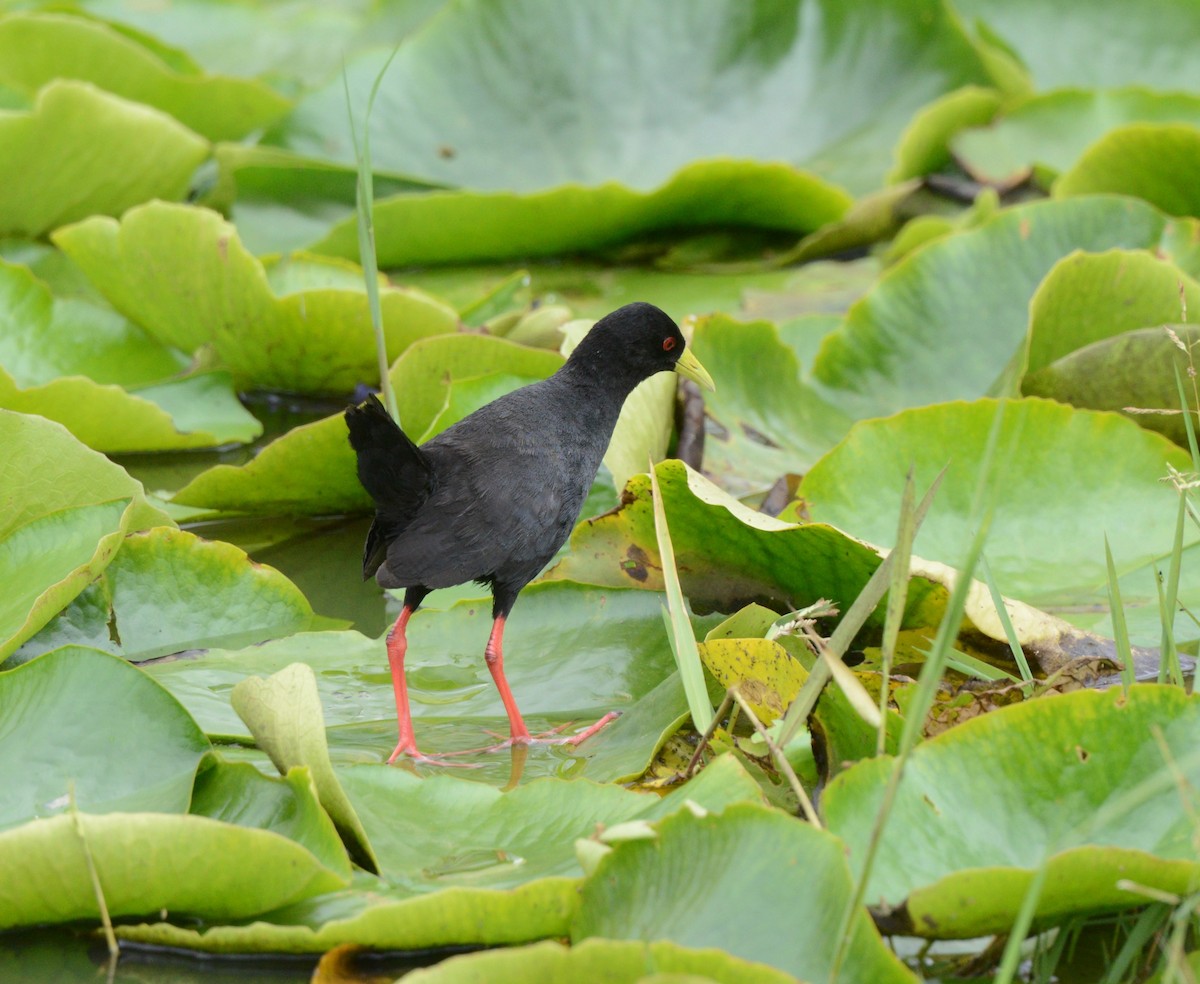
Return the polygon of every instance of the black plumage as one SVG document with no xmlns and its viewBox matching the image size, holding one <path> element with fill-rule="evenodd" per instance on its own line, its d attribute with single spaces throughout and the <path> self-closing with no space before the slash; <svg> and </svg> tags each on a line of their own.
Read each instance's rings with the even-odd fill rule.
<svg viewBox="0 0 1200 984">
<path fill-rule="evenodd" d="M 406 623 L 429 591 L 473 580 L 489 585 L 493 594 L 493 631 L 484 652 L 509 716 L 511 741 L 531 740 L 504 678 L 501 645 L 504 623 L 520 591 L 541 571 L 569 536 L 604 455 L 625 399 L 640 382 L 661 371 L 675 370 L 711 388 L 711 378 L 686 347 L 677 324 L 651 304 L 634 302 L 599 320 L 554 376 L 508 394 L 479 409 L 418 448 L 373 397 L 345 412 L 351 443 L 356 452 L 359 479 L 376 504 L 376 513 L 364 550 L 364 578 L 373 575 L 384 588 L 406 588 L 404 607 L 387 640 L 400 724 L 400 741 L 389 762 L 403 753 L 419 757 L 412 731 L 403 671 Z"/>
</svg>

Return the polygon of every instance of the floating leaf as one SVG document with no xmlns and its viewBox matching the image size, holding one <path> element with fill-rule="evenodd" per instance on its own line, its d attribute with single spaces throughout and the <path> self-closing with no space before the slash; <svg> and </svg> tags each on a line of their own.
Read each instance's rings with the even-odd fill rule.
<svg viewBox="0 0 1200 984">
<path fill-rule="evenodd" d="M 681 229 L 730 226 L 748 226 L 802 235 L 840 217 L 850 203 L 847 194 L 810 174 L 779 164 L 721 160 L 691 164 L 650 190 L 640 191 L 611 181 L 592 186 L 572 184 L 524 194 L 506 191 L 438 191 L 407 193 L 377 200 L 375 212 L 379 261 L 384 266 L 481 262 L 596 251 L 643 236 Z M 354 259 L 358 256 L 354 219 L 348 216 L 310 247 L 315 252 Z M 741 189 L 729 195 L 731 186 Z"/>
<path fill-rule="evenodd" d="M 245 250 L 231 224 L 207 209 L 154 202 L 129 211 L 122 219 L 96 218 L 55 232 L 55 242 L 76 262 L 116 308 L 165 343 L 189 352 L 209 343 L 241 385 L 315 393 L 344 394 L 377 375 L 374 341 L 361 282 L 348 287 L 345 266 L 310 258 L 308 276 L 336 286 L 273 289 L 264 265 Z M 423 293 L 397 288 L 381 289 L 385 339 L 392 360 L 417 339 L 457 329 L 456 312 Z"/>
<path fill-rule="evenodd" d="M 1076 410 L 1051 401 L 1027 399 L 1007 404 L 1000 439 L 1003 493 L 995 508 L 988 548 L 988 562 L 1003 592 L 1034 604 L 1075 606 L 1104 596 L 1107 575 L 1103 539 L 1106 532 L 1123 570 L 1171 547 L 1175 520 L 1176 493 L 1160 482 L 1168 467 L 1189 468 L 1188 456 L 1158 435 L 1147 432 L 1118 415 Z M 997 408 L 994 400 L 972 402 L 940 404 L 857 424 L 844 441 L 807 474 L 799 490 L 810 516 L 887 547 L 895 536 L 894 512 L 908 468 L 914 467 L 917 486 L 929 483 L 948 462 L 950 468 L 914 548 L 925 558 L 953 565 L 961 559 L 962 544 L 971 534 L 968 516 L 981 455 Z M 1113 459 L 1122 462 L 1118 473 L 1111 468 Z"/>
<path fill-rule="evenodd" d="M 1196 125 L 1176 124 L 1132 124 L 1112 131 L 1092 145 L 1061 178 L 1055 188 L 1055 194 L 1063 197 L 1101 193 L 1118 193 L 1143 199 L 1170 215 L 1189 216 L 1200 215 L 1200 198 L 1193 187 L 1180 177 L 1192 172 L 1200 161 L 1200 129 Z"/>
<path fill-rule="evenodd" d="M 71 796 L 78 808 L 92 814 L 143 811 L 181 813 L 187 810 L 198 765 L 211 746 L 187 711 L 157 682 L 122 659 L 87 648 L 67 646 L 0 675 L 0 781 L 9 792 L 0 808 L 0 829 L 66 812 Z"/>
<path fill-rule="evenodd" d="M 1151 207 L 1132 199 L 1098 196 L 1038 203 L 1003 210 L 978 227 L 929 243 L 889 269 L 866 295 L 851 308 L 841 328 L 826 337 L 813 367 L 813 377 L 830 391 L 826 397 L 857 417 L 880 416 L 903 408 L 1016 390 L 1010 365 L 1026 337 L 1029 301 L 1038 285 L 1058 260 L 1074 250 L 1188 248 L 1171 237 L 1187 234 Z"/>
<path fill-rule="evenodd" d="M 647 979 L 716 982 L 720 984 L 787 984 L 795 979 L 760 963 L 744 961 L 716 949 L 690 950 L 665 941 L 647 943 L 598 939 L 588 939 L 570 948 L 549 940 L 527 946 L 452 957 L 434 967 L 408 972 L 410 984 L 479 984 L 482 980 L 498 984 L 523 984 L 528 981 L 603 980 L 609 984 L 636 984 Z"/>
<path fill-rule="evenodd" d="M 253 734 L 258 747 L 266 752 L 283 775 L 295 766 L 304 766 L 310 771 L 317 794 L 350 850 L 363 867 L 377 872 L 378 864 L 361 822 L 334 773 L 325 739 L 324 719 L 314 672 L 307 664 L 295 663 L 268 678 L 249 677 L 241 681 L 230 694 L 231 705 Z"/>
<path fill-rule="evenodd" d="M 965 130 L 952 141 L 956 156 L 977 179 L 998 185 L 1017 180 L 1033 165 L 1050 180 L 1073 165 L 1090 145 L 1121 124 L 1140 122 L 1173 122 L 1200 123 L 1200 97 L 1180 92 L 1159 93 L 1140 88 L 1091 90 L 1062 90 L 1036 95 L 1010 109 L 990 127 Z"/>
<path fill-rule="evenodd" d="M 523 592 L 506 630 L 506 673 L 531 729 L 539 730 L 574 721 L 588 724 L 611 710 L 626 710 L 653 724 L 645 731 L 631 731 L 617 722 L 577 748 L 534 749 L 526 766 L 526 775 L 556 774 L 561 770 L 606 781 L 635 774 L 648 763 L 666 725 L 675 718 L 674 693 L 656 694 L 653 707 L 638 708 L 675 670 L 660 614 L 661 596 L 647 592 L 601 590 L 557 583 L 531 586 Z M 395 745 L 396 712 L 383 639 L 371 640 L 355 632 L 308 632 L 241 650 L 219 650 L 145 666 L 193 713 L 207 733 L 248 741 L 251 735 L 229 705 L 229 690 L 249 676 L 273 674 L 298 661 L 314 667 L 334 762 L 383 761 Z M 489 598 L 461 601 L 443 612 L 422 608 L 409 623 L 406 668 L 417 738 L 423 750 L 443 751 L 477 748 L 484 739 L 483 729 L 504 724 L 503 709 L 482 657 L 492 618 Z M 507 756 L 476 755 L 472 777 L 504 784 L 510 772 Z M 699 620 L 701 632 L 712 619 Z"/>
<path fill-rule="evenodd" d="M 761 10 L 749 18 L 742 3 L 725 1 L 698 18 L 685 0 L 646 5 L 632 0 L 608 3 L 602 11 L 544 0 L 517 0 L 502 7 L 451 4 L 399 49 L 380 90 L 371 138 L 373 163 L 379 170 L 472 189 L 530 191 L 576 182 L 595 186 L 613 179 L 635 189 L 654 188 L 685 165 L 702 158 L 725 157 L 784 162 L 809 168 L 822 178 L 862 193 L 880 185 L 894 141 L 910 112 L 942 93 L 988 76 L 951 12 L 932 2 L 799 3 Z M 305 156 L 354 163 L 340 79 L 303 98 L 276 138 Z M 352 101 L 362 105 L 386 55 L 372 52 L 346 67 Z M 535 116 L 524 111 L 532 104 L 542 108 Z"/>
<path fill-rule="evenodd" d="M 85 83 L 57 79 L 40 90 L 30 112 L 0 111 L 0 234 L 37 236 L 66 223 L 98 214 L 113 215 L 150 198 L 177 199 L 183 197 L 193 172 L 208 154 L 208 143 L 163 113 L 102 92 Z"/>
<path fill-rule="evenodd" d="M 731 806 L 719 815 L 698 816 L 684 810 L 660 822 L 655 838 L 619 842 L 584 884 L 580 909 L 572 924 L 571 938 L 577 942 L 590 937 L 643 940 L 670 940 L 683 946 L 715 946 L 741 958 L 762 961 L 805 980 L 830 981 L 843 911 L 852 898 L 853 888 L 842 844 L 836 837 L 780 812 L 749 804 Z M 837 979 L 851 982 L 904 982 L 916 979 L 883 943 L 866 912 L 860 909 L 851 925 L 851 941 Z M 774 902 L 786 898 L 786 907 Z"/>
<path fill-rule="evenodd" d="M 1010 929 L 1035 870 L 1046 864 L 1046 880 L 1037 907 L 1038 919 L 1056 923 L 1072 915 L 1143 905 L 1145 895 L 1120 887 L 1124 881 L 1179 894 L 1189 891 L 1198 874 L 1192 842 L 1194 827 L 1181 803 L 1176 777 L 1194 785 L 1200 778 L 1193 740 L 1200 704 L 1177 688 L 1137 684 L 1124 696 L 1119 688 L 1106 692 L 1084 691 L 1017 704 L 973 719 L 913 749 L 893 803 L 866 890 L 866 899 L 881 904 L 898 932 L 949 938 L 981 936 Z M 849 845 L 851 868 L 859 870 L 894 760 L 888 757 L 858 764 L 835 779 L 822 801 L 830 829 Z"/>
<path fill-rule="evenodd" d="M 384 949 L 416 949 L 453 945 L 512 943 L 565 935 L 578 904 L 578 863 L 575 859 L 575 839 L 593 834 L 598 826 L 638 817 L 659 818 L 681 809 L 688 798 L 712 810 L 759 796 L 757 784 L 732 760 L 709 767 L 687 786 L 665 797 L 582 781 L 543 779 L 503 793 L 484 784 L 446 775 L 422 780 L 401 769 L 367 765 L 341 770 L 338 774 L 366 827 L 386 876 L 383 880 L 360 875 L 353 888 L 276 911 L 250 925 L 181 926 L 162 922 L 120 928 L 122 938 L 213 952 L 322 952 L 344 942 Z"/>
<path fill-rule="evenodd" d="M 190 482 L 173 497 L 174 503 L 254 513 L 322 514 L 370 510 L 371 500 L 357 479 L 354 456 L 341 412 L 331 417 L 295 428 L 268 446 L 245 466 L 217 465 Z M 444 410 L 449 406 L 453 380 L 475 378 L 489 371 L 532 378 L 546 378 L 563 363 L 557 353 L 528 348 L 500 339 L 474 334 L 453 334 L 422 340 L 406 350 L 390 371 L 397 397 L 402 425 L 414 441 L 423 441 L 455 421 Z M 458 405 L 464 414 L 476 406 Z"/>
<path fill-rule="evenodd" d="M 142 915 L 162 910 L 227 919 L 249 917 L 284 904 L 341 887 L 346 882 L 342 873 L 330 869 L 302 845 L 270 830 L 248 828 L 200 816 L 157 813 L 66 814 L 33 821 L 0 834 L 0 857 L 9 876 L 0 887 L 0 928 L 100 918 L 96 894 L 89 872 L 88 857 L 94 864 L 110 916 Z M 305 776 L 291 788 L 295 795 L 310 795 Z"/>
<path fill-rule="evenodd" d="M 767 489 L 784 473 L 802 473 L 844 436 L 852 421 L 800 379 L 800 366 L 792 350 L 782 342 L 774 326 L 764 321 L 741 324 L 721 314 L 702 320 L 695 330 L 693 345 L 699 359 L 712 368 L 716 391 L 704 394 L 706 416 L 711 423 L 705 436 L 705 471 L 736 496 Z"/>
<path fill-rule="evenodd" d="M 981 0 L 954 0 L 955 12 L 986 39 L 998 39 L 1028 70 L 1038 90 L 1069 86 L 1118 86 L 1139 84 L 1164 90 L 1200 89 L 1200 75 L 1192 55 L 1191 40 L 1200 34 L 1200 13 L 1190 0 L 1163 0 L 1155 6 L 1153 16 L 1138 18 L 1132 30 L 1127 6 L 1120 0 L 1093 0 L 1083 11 L 1070 3 L 1046 3 L 1039 0 L 1019 0 L 1002 4 Z"/>
<path fill-rule="evenodd" d="M 211 140 L 235 140 L 282 117 L 289 109 L 289 101 L 261 82 L 208 75 L 193 66 L 177 51 L 169 63 L 152 47 L 140 42 L 137 36 L 94 19 L 59 13 L 16 13 L 0 19 L 0 82 L 30 95 L 57 77 L 86 81 L 118 96 L 157 108 Z"/>
<path fill-rule="evenodd" d="M 141 484 L 103 456 L 84 447 L 60 425 L 38 417 L 0 410 L 0 490 L 7 508 L 0 520 L 0 620 L 0 657 L 6 656 L 39 630 L 91 583 L 112 559 L 123 544 L 126 531 L 172 522 L 167 516 L 147 503 Z"/>
<path fill-rule="evenodd" d="M 221 645 L 248 645 L 312 628 L 321 623 L 296 585 L 273 568 L 252 563 L 241 549 L 220 541 L 207 541 L 181 530 L 162 528 L 126 536 L 115 559 L 104 568 L 103 574 L 18 653 L 23 659 L 68 643 L 81 643 L 137 661 L 186 650 Z"/>
<path fill-rule="evenodd" d="M 700 646 L 700 655 L 706 667 L 726 689 L 735 686 L 763 724 L 768 726 L 783 714 L 797 694 L 808 675 L 803 665 L 777 642 L 762 638 L 727 638 L 704 641 Z"/>
</svg>

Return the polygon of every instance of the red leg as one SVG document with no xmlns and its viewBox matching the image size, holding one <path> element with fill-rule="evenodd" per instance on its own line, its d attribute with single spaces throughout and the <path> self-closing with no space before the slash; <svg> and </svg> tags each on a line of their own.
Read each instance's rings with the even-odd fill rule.
<svg viewBox="0 0 1200 984">
<path fill-rule="evenodd" d="M 393 764 L 401 755 L 409 755 L 415 758 L 423 758 L 416 746 L 408 700 L 404 663 L 407 645 L 406 636 L 406 626 L 415 608 L 406 603 L 394 625 L 387 635 L 387 650 L 396 703 L 399 732 L 399 741 L 388 760 L 388 764 Z"/>
<path fill-rule="evenodd" d="M 485 659 L 506 710 L 510 725 L 510 743 L 526 742 L 530 741 L 530 735 L 519 711 L 504 674 L 503 666 L 502 639 L 506 617 L 502 615 L 495 618 L 492 630 L 485 651 Z"/>
</svg>

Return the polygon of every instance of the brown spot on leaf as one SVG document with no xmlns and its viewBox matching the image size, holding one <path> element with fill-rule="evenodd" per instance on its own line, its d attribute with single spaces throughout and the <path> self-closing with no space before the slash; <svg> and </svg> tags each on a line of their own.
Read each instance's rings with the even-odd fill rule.
<svg viewBox="0 0 1200 984">
<path fill-rule="evenodd" d="M 631 545 L 626 552 L 626 560 L 622 562 L 622 571 L 639 583 L 647 581 L 649 558 L 645 551 L 636 545 Z"/>
<path fill-rule="evenodd" d="M 1089 752 L 1081 746 L 1076 746 L 1075 752 L 1081 763 L 1086 763 L 1090 756 Z"/>
<path fill-rule="evenodd" d="M 218 238 L 216 245 L 218 253 L 222 261 L 226 261 L 228 257 L 228 236 L 222 236 Z"/>
</svg>

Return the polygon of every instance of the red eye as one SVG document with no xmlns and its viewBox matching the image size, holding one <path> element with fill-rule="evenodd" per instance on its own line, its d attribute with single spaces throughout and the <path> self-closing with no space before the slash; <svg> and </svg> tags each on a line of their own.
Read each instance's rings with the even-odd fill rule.
<svg viewBox="0 0 1200 984">
<path fill-rule="evenodd" d="M 662 344 L 663 350 L 668 352 L 673 350 L 676 345 L 676 338 L 668 336 L 670 337 L 665 338 Z"/>
</svg>

